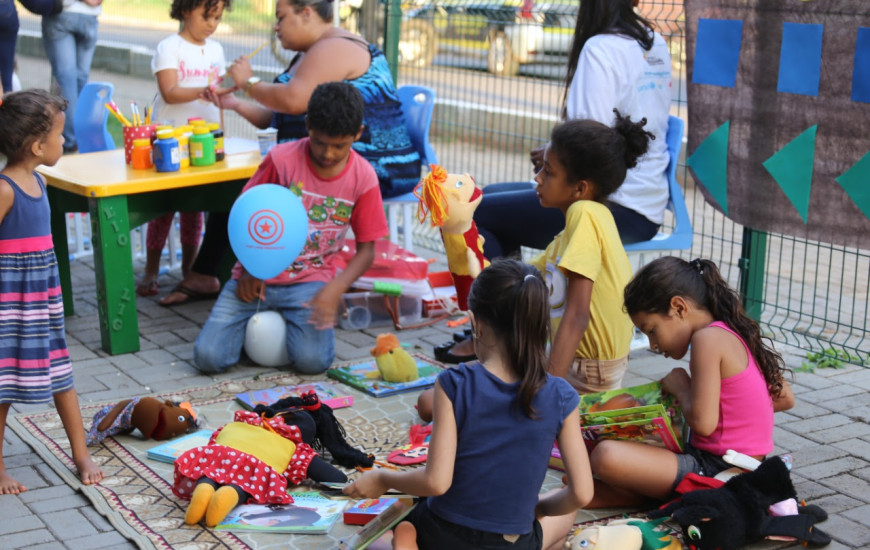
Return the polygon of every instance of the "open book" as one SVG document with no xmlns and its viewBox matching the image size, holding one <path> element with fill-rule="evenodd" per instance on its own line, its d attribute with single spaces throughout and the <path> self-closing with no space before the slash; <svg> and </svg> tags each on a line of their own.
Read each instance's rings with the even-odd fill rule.
<svg viewBox="0 0 870 550">
<path fill-rule="evenodd" d="M 603 392 L 581 395 L 579 409 L 584 439 L 589 449 L 593 448 L 597 441 L 604 439 L 634 440 L 666 448 L 674 452 L 682 452 L 684 445 L 684 434 L 685 424 L 681 409 L 673 395 L 663 393 L 660 382 L 653 382 L 646 384 Z"/>
<path fill-rule="evenodd" d="M 270 505 L 248 504 L 235 507 L 215 529 L 220 530 L 249 530 L 278 533 L 293 533 L 316 534 L 327 533 L 341 517 L 347 502 L 328 499 L 316 492 L 294 492 L 290 494 L 295 502 L 287 505 Z"/>
<path fill-rule="evenodd" d="M 376 397 L 382 397 L 408 391 L 421 390 L 433 386 L 438 375 L 443 370 L 440 365 L 429 359 L 416 354 L 412 354 L 418 368 L 419 376 L 415 381 L 393 383 L 384 381 L 380 376 L 374 359 L 369 361 L 347 366 L 330 367 L 326 372 L 328 378 L 334 379 Z"/>
<path fill-rule="evenodd" d="M 180 436 L 151 448 L 146 452 L 146 456 L 150 459 L 168 463 L 172 463 L 183 453 L 195 447 L 207 445 L 214 430 L 210 429 L 200 429 L 200 430 Z"/>
<path fill-rule="evenodd" d="M 316 392 L 321 402 L 327 405 L 334 410 L 353 405 L 353 397 L 332 384 L 321 382 L 314 382 L 297 385 L 281 386 L 272 388 L 250 391 L 236 394 L 236 400 L 248 410 L 252 410 L 258 405 L 271 405 L 281 399 L 288 397 L 297 397 L 312 390 Z"/>
</svg>

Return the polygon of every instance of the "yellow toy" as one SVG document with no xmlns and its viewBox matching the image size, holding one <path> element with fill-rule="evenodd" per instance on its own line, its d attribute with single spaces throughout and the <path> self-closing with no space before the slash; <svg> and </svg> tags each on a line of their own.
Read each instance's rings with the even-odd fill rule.
<svg viewBox="0 0 870 550">
<path fill-rule="evenodd" d="M 416 362 L 407 351 L 403 349 L 397 337 L 390 333 L 377 335 L 376 346 L 370 350 L 375 359 L 380 378 L 388 382 L 409 382 L 417 379 L 419 374 Z"/>
<path fill-rule="evenodd" d="M 648 520 L 626 519 L 614 520 L 606 525 L 594 526 L 577 530 L 565 546 L 571 550 L 682 550 L 682 543 L 672 536 L 656 529 L 666 518 L 658 520 Z"/>
<path fill-rule="evenodd" d="M 483 256 L 483 239 L 479 234 L 473 219 L 474 211 L 482 199 L 482 193 L 475 185 L 474 179 L 468 174 L 449 174 L 442 167 L 432 164 L 430 168 L 430 172 L 415 189 L 415 194 L 420 200 L 418 207 L 418 219 L 422 224 L 428 213 L 433 227 L 439 227 L 444 245 L 449 269 L 457 291 L 457 302 L 461 310 L 467 311 L 467 299 L 471 284 L 483 268 L 488 267 L 489 261 Z"/>
</svg>

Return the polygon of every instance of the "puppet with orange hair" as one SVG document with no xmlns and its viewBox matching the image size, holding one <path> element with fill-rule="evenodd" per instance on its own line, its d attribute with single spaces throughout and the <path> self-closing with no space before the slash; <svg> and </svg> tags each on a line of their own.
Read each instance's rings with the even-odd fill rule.
<svg viewBox="0 0 870 550">
<path fill-rule="evenodd" d="M 418 220 L 423 224 L 428 214 L 433 227 L 439 227 L 447 258 L 448 266 L 456 289 L 459 309 L 467 311 L 467 300 L 471 285 L 481 270 L 490 264 L 483 254 L 483 239 L 479 234 L 472 215 L 482 199 L 482 191 L 475 186 L 474 179 L 468 174 L 450 174 L 440 166 L 432 164 L 428 175 L 416 186 L 414 193 L 420 200 L 418 207 Z"/>
</svg>

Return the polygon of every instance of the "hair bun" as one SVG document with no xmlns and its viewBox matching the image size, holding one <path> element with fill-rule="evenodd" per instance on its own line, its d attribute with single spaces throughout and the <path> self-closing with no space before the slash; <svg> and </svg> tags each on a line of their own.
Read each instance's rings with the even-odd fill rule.
<svg viewBox="0 0 870 550">
<path fill-rule="evenodd" d="M 622 116 L 617 109 L 613 109 L 616 116 L 615 130 L 624 138 L 626 146 L 624 157 L 626 167 L 630 169 L 636 166 L 639 158 L 643 156 L 648 150 L 650 141 L 655 139 L 654 133 L 643 129 L 647 122 L 647 118 L 643 118 L 638 122 L 633 122 L 629 116 Z"/>
</svg>

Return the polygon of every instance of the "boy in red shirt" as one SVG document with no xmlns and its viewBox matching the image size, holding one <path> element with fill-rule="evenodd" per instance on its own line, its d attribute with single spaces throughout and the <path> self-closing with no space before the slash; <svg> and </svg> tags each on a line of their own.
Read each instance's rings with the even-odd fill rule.
<svg viewBox="0 0 870 550">
<path fill-rule="evenodd" d="M 262 183 L 274 183 L 287 187 L 301 198 L 308 216 L 308 235 L 303 250 L 284 272 L 265 282 L 248 274 L 238 262 L 234 268 L 232 278 L 224 287 L 194 345 L 194 364 L 200 371 L 212 373 L 222 372 L 238 362 L 244 342 L 247 322 L 260 308 L 278 311 L 286 321 L 289 368 L 304 374 L 314 374 L 327 370 L 334 358 L 334 326 L 341 298 L 355 280 L 370 267 L 374 259 L 374 243 L 388 233 L 377 176 L 370 163 L 350 148 L 362 133 L 363 99 L 358 90 L 348 83 L 332 82 L 319 85 L 312 94 L 307 113 L 308 137 L 276 146 L 267 155 L 242 192 Z M 353 229 L 357 252 L 342 272 L 336 268 L 337 252 L 344 246 L 348 229 Z"/>
</svg>

